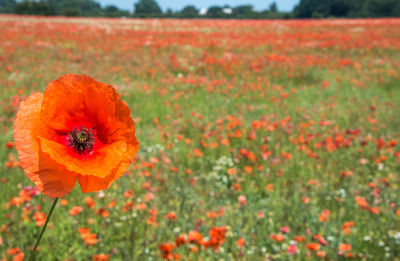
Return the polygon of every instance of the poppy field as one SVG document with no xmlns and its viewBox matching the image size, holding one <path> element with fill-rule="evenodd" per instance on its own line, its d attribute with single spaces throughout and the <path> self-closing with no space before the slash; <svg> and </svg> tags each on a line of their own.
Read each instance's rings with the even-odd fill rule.
<svg viewBox="0 0 400 261">
<path fill-rule="evenodd" d="M 20 164 L 14 139 L 14 122 L 19 105 L 35 92 L 43 92 L 50 82 L 70 73 L 85 75 L 113 86 L 130 109 L 140 147 L 129 169 L 107 189 L 97 192 L 83 193 L 78 183 L 70 193 L 60 198 L 39 247 L 36 260 L 267 260 L 400 260 L 400 51 L 400 19 L 260 20 L 190 20 L 67 18 L 1 15 L 0 20 L 0 142 L 0 260 L 27 260 L 54 200 L 41 193 L 27 177 Z M 98 162 L 94 169 L 106 168 L 108 163 Z"/>
</svg>

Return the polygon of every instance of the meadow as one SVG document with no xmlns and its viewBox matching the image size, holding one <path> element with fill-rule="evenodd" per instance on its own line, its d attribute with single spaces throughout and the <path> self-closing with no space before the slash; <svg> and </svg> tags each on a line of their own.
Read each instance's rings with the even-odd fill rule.
<svg viewBox="0 0 400 261">
<path fill-rule="evenodd" d="M 400 116 L 400 19 L 314 20 L 267 21 L 257 20 L 187 20 L 64 18 L 1 15 L 0 20 L 0 169 L 0 260 L 26 260 L 51 206 L 52 199 L 38 192 L 19 165 L 13 137 L 13 123 L 19 103 L 35 91 L 43 92 L 49 82 L 67 73 L 83 74 L 114 86 L 131 109 L 140 149 L 128 172 L 104 192 L 84 194 L 78 186 L 58 203 L 40 246 L 37 260 L 320 260 L 400 260 Z"/>
</svg>

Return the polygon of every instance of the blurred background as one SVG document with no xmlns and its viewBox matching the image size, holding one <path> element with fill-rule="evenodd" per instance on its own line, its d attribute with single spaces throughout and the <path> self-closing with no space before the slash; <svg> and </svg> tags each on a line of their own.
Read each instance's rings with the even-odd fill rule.
<svg viewBox="0 0 400 261">
<path fill-rule="evenodd" d="M 10 0 L 0 0 L 0 13 L 24 14 L 29 15 L 103 17 L 174 18 L 213 18 L 236 19 L 282 19 L 305 18 L 323 18 L 346 17 L 354 18 L 379 17 L 400 17 L 400 0 L 395 0 L 282 0 L 278 1 L 270 0 L 236 0 L 232 1 L 220 0 L 202 0 L 198 1 L 184 0 L 175 1 L 159 0 L 122 0 L 118 1 L 104 0 L 26 0 L 22 1 Z"/>
<path fill-rule="evenodd" d="M 30 1 L 0 0 L 0 137 L 0 261 L 22 261 L 27 259 L 48 215 L 52 200 L 41 193 L 26 176 L 19 162 L 13 136 L 14 120 L 20 103 L 34 92 L 43 92 L 49 83 L 68 73 L 83 74 L 113 86 L 131 110 L 140 147 L 133 164 L 124 175 L 106 190 L 95 193 L 82 193 L 79 184 L 57 205 L 40 246 L 36 261 L 179 260 L 387 260 L 400 261 L 400 110 L 400 18 L 368 19 L 342 19 L 400 16 L 400 0 L 120 0 L 44 0 Z"/>
</svg>

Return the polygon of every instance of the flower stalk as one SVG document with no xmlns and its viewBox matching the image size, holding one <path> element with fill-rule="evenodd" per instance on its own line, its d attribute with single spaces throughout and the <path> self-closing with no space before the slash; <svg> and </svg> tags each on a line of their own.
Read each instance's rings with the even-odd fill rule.
<svg viewBox="0 0 400 261">
<path fill-rule="evenodd" d="M 36 250 L 46 229 L 50 218 L 57 203 L 59 198 L 55 198 L 55 199 L 51 208 L 47 216 L 45 223 L 39 236 L 37 239 L 33 249 L 31 255 L 29 259 L 29 261 L 31 261 L 35 260 L 36 256 Z"/>
</svg>

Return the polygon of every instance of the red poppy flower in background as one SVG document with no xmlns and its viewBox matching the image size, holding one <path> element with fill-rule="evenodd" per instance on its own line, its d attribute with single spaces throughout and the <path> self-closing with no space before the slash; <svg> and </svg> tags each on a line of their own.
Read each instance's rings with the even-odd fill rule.
<svg viewBox="0 0 400 261">
<path fill-rule="evenodd" d="M 52 197 L 62 197 L 70 192 L 78 179 L 82 192 L 91 192 L 106 189 L 127 170 L 139 148 L 139 144 L 135 136 L 135 126 L 130 114 L 130 109 L 123 103 L 113 87 L 107 84 L 96 81 L 88 76 L 68 74 L 50 83 L 44 93 L 34 93 L 25 101 L 21 103 L 14 124 L 14 138 L 20 162 L 27 175 L 36 185 L 43 194 Z"/>
</svg>

